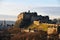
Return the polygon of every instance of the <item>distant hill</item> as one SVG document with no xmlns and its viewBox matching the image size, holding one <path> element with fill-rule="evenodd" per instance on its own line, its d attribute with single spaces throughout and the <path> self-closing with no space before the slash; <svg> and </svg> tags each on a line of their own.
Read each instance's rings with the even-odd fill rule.
<svg viewBox="0 0 60 40">
<path fill-rule="evenodd" d="M 5 20 L 12 21 L 16 21 L 16 16 L 10 15 L 0 15 L 0 20 Z"/>
<path fill-rule="evenodd" d="M 6 21 L 6 24 L 15 24 L 15 21 Z M 3 23 L 3 20 L 0 20 L 0 24 Z"/>
</svg>

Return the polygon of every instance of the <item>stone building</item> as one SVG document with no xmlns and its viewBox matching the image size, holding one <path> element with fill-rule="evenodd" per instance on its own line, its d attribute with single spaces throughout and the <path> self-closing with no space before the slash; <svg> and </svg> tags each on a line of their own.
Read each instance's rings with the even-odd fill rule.
<svg viewBox="0 0 60 40">
<path fill-rule="evenodd" d="M 24 13 L 20 13 L 18 16 L 18 20 L 19 20 L 23 19 L 20 24 L 20 28 L 23 28 L 28 26 L 32 23 L 31 18 L 38 15 L 37 14 L 36 12 L 22 12 Z"/>
<path fill-rule="evenodd" d="M 18 15 L 18 20 L 19 20 L 23 19 L 22 20 L 20 24 L 20 28 L 27 28 L 31 23 L 32 25 L 33 21 L 39 21 L 43 23 L 47 23 L 51 22 L 49 18 L 49 16 L 47 16 L 37 15 L 37 13 L 36 12 L 32 12 L 28 11 L 29 12 L 23 12 Z"/>
</svg>

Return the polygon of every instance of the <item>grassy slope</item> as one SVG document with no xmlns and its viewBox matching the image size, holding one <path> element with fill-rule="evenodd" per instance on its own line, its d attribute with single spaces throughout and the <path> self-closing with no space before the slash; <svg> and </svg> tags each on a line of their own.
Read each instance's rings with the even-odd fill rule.
<svg viewBox="0 0 60 40">
<path fill-rule="evenodd" d="M 34 24 L 31 24 L 28 28 L 29 30 L 29 28 L 33 29 L 44 30 L 42 31 L 47 31 L 48 27 L 49 26 L 45 23 L 40 23 L 38 26 Z"/>
</svg>

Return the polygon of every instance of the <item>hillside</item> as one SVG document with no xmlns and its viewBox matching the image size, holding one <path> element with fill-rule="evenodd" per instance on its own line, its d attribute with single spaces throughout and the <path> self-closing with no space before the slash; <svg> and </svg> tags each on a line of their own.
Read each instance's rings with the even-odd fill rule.
<svg viewBox="0 0 60 40">
<path fill-rule="evenodd" d="M 45 23 L 41 23 L 38 25 L 32 24 L 27 28 L 30 29 L 28 28 L 32 29 L 35 29 L 40 30 L 47 31 L 48 27 L 49 26 Z"/>
</svg>

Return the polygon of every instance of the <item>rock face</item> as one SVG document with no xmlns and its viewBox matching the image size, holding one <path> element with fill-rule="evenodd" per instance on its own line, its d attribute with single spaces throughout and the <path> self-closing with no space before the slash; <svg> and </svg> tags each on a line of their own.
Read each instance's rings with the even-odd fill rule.
<svg viewBox="0 0 60 40">
<path fill-rule="evenodd" d="M 19 20 L 23 19 L 23 13 L 20 13 L 17 18 L 17 20 Z"/>
<path fill-rule="evenodd" d="M 17 20 L 15 23 L 15 26 L 13 27 L 20 27 L 21 22 L 23 19 L 23 14 L 22 13 L 18 15 Z"/>
</svg>

